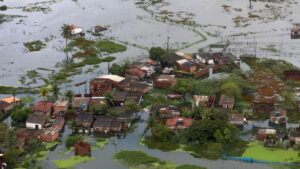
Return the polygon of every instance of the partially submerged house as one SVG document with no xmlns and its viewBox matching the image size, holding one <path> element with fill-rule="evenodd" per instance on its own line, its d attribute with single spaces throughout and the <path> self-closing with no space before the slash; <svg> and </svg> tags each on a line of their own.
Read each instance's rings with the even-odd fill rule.
<svg viewBox="0 0 300 169">
<path fill-rule="evenodd" d="M 221 95 L 219 102 L 219 107 L 223 109 L 230 110 L 232 110 L 234 106 L 235 101 L 234 97 L 227 96 L 223 95 Z"/>
<path fill-rule="evenodd" d="M 0 104 L 0 112 L 7 114 L 10 113 L 10 112 L 12 109 L 15 103 L 16 104 L 21 104 L 21 100 L 19 98 L 12 96 L 10 97 L 9 97 L 1 99 Z"/>
<path fill-rule="evenodd" d="M 56 101 L 53 105 L 53 113 L 56 114 L 60 115 L 64 115 L 64 114 L 67 110 L 69 106 L 69 101 L 67 100 L 56 100 Z"/>
<path fill-rule="evenodd" d="M 147 73 L 145 70 L 142 70 L 136 67 L 131 67 L 133 68 L 130 68 L 127 72 L 128 75 L 136 77 L 139 79 L 142 79 L 146 77 Z"/>
<path fill-rule="evenodd" d="M 113 94 L 113 99 L 116 105 L 119 106 L 123 106 L 126 101 L 131 100 L 135 101 L 138 105 L 141 103 L 142 99 L 142 94 L 137 92 L 133 92 L 121 91 L 114 91 Z"/>
<path fill-rule="evenodd" d="M 268 136 L 272 135 L 276 135 L 276 130 L 274 129 L 258 129 L 257 135 L 257 139 L 260 141 L 264 141 L 266 140 Z"/>
<path fill-rule="evenodd" d="M 296 39 L 300 38 L 300 28 L 293 28 L 291 31 L 291 39 Z"/>
<path fill-rule="evenodd" d="M 99 33 L 103 31 L 107 30 L 107 28 L 103 26 L 99 25 L 95 25 L 97 26 L 94 26 L 94 31 L 97 33 Z"/>
<path fill-rule="evenodd" d="M 72 102 L 72 109 L 78 112 L 85 111 L 88 109 L 91 98 L 89 97 L 75 97 Z"/>
<path fill-rule="evenodd" d="M 121 82 L 120 82 L 118 87 L 120 90 L 134 92 L 138 92 L 144 94 L 148 92 L 149 90 L 150 92 L 150 86 L 148 84 L 140 82 L 132 78 L 126 78 L 126 79 Z"/>
<path fill-rule="evenodd" d="M 39 136 L 40 132 L 39 130 L 30 129 L 26 128 L 21 128 L 16 130 L 16 135 L 17 137 L 26 141 Z"/>
<path fill-rule="evenodd" d="M 300 80 L 300 70 L 285 70 L 284 72 L 285 80 Z"/>
<path fill-rule="evenodd" d="M 164 105 L 160 106 L 153 106 L 150 110 L 150 112 L 152 116 L 156 116 L 158 115 L 163 118 L 168 118 L 179 117 L 181 113 L 181 109 L 175 106 L 171 105 Z"/>
<path fill-rule="evenodd" d="M 46 128 L 42 130 L 41 131 L 39 136 L 41 141 L 44 142 L 54 142 L 59 136 L 59 130 L 58 128 L 54 128 L 50 127 L 52 128 Z"/>
<path fill-rule="evenodd" d="M 123 126 L 122 121 L 114 118 L 113 117 L 103 116 L 97 116 L 95 121 L 93 125 L 94 132 L 106 133 L 109 132 L 120 132 Z"/>
<path fill-rule="evenodd" d="M 178 131 L 183 130 L 187 128 L 192 125 L 193 121 L 193 119 L 191 119 L 183 117 L 174 117 L 176 118 L 171 118 L 166 120 L 166 123 L 165 123 L 167 127 L 173 130 Z"/>
<path fill-rule="evenodd" d="M 52 123 L 52 127 L 55 128 L 59 129 L 59 130 L 63 129 L 63 128 L 65 124 L 65 119 L 62 117 L 58 117 L 54 119 Z"/>
<path fill-rule="evenodd" d="M 171 87 L 171 86 L 176 84 L 178 80 L 174 75 L 161 75 L 159 76 L 155 79 L 154 79 L 153 83 L 156 88 L 158 88 L 167 89 Z"/>
<path fill-rule="evenodd" d="M 244 115 L 239 113 L 231 113 L 228 115 L 228 119 L 229 123 L 239 126 L 243 126 L 244 124 Z"/>
<path fill-rule="evenodd" d="M 120 114 L 115 118 L 118 120 L 120 120 L 125 128 L 128 129 L 131 125 L 132 120 L 135 118 L 133 112 L 125 112 Z"/>
<path fill-rule="evenodd" d="M 272 111 L 271 111 L 269 115 L 270 121 L 271 123 L 280 124 L 285 124 L 287 121 L 287 111 L 284 109 L 280 109 Z"/>
<path fill-rule="evenodd" d="M 205 96 L 207 95 L 194 95 L 194 105 L 197 106 L 201 103 L 203 103 L 207 108 L 214 107 L 215 103 L 215 96 L 213 95 Z"/>
<path fill-rule="evenodd" d="M 70 28 L 70 33 L 74 36 L 80 35 L 83 36 L 85 35 L 84 30 L 80 27 L 79 26 L 71 25 Z"/>
<path fill-rule="evenodd" d="M 44 126 L 47 116 L 48 118 L 47 114 L 43 113 L 39 112 L 41 113 L 34 113 L 30 115 L 29 116 L 26 121 L 26 128 L 31 129 L 36 129 L 41 130 Z"/>
<path fill-rule="evenodd" d="M 125 80 L 125 78 L 117 75 L 103 75 L 90 81 L 90 92 L 92 96 L 96 97 L 103 96 L 104 93 L 111 90 L 115 87 L 119 87 L 120 85 L 118 84 Z"/>
<path fill-rule="evenodd" d="M 83 127 L 86 129 L 90 129 L 90 128 L 92 124 L 94 119 L 93 114 L 86 112 L 82 112 L 80 113 L 79 113 L 78 117 L 77 115 L 76 121 L 80 123 L 82 126 Z"/>
<path fill-rule="evenodd" d="M 75 143 L 74 148 L 75 155 L 86 156 L 86 155 L 90 155 L 91 152 L 91 148 L 90 144 L 87 143 L 82 141 L 78 141 L 80 142 Z"/>
<path fill-rule="evenodd" d="M 53 112 L 53 108 L 54 102 L 50 101 L 40 101 L 36 103 L 32 109 L 35 112 L 42 112 L 46 114 L 48 116 L 46 117 L 51 116 L 49 115 Z"/>
</svg>

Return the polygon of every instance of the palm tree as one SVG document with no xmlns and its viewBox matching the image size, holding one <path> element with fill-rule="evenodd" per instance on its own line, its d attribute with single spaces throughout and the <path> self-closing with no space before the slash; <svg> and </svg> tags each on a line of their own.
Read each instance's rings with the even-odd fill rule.
<svg viewBox="0 0 300 169">
<path fill-rule="evenodd" d="M 56 100 L 57 100 L 60 94 L 60 89 L 58 85 L 56 84 L 55 83 L 52 87 L 52 92 L 55 99 Z"/>
<path fill-rule="evenodd" d="M 65 43 L 66 43 L 65 45 L 66 59 L 66 60 L 68 64 L 70 60 L 68 56 L 68 51 L 66 49 L 68 44 L 68 40 L 72 37 L 70 30 L 70 25 L 68 25 L 64 24 L 61 28 L 62 33 L 61 34 L 65 39 L 66 40 Z"/>
<path fill-rule="evenodd" d="M 39 90 L 40 97 L 42 97 L 44 102 L 45 100 L 46 102 L 46 97 L 48 97 L 49 93 L 49 89 L 45 87 L 41 87 Z"/>
<path fill-rule="evenodd" d="M 67 90 L 65 94 L 65 98 L 66 96 L 69 100 L 69 103 L 72 103 L 72 99 L 74 96 L 74 94 L 72 90 Z"/>
<path fill-rule="evenodd" d="M 210 109 L 204 109 L 202 113 L 201 112 L 201 117 L 202 119 L 206 119 L 210 120 L 211 119 L 212 111 L 211 113 Z"/>
</svg>

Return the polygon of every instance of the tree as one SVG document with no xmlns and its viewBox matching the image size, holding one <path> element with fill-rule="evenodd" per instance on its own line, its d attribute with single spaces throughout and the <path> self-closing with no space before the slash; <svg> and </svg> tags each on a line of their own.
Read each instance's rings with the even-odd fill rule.
<svg viewBox="0 0 300 169">
<path fill-rule="evenodd" d="M 48 98 L 49 92 L 50 90 L 46 87 L 41 87 L 39 90 L 40 97 L 42 97 L 44 102 L 45 101 L 46 101 L 47 96 Z"/>
<path fill-rule="evenodd" d="M 157 141 L 164 142 L 170 141 L 170 139 L 172 136 L 172 130 L 170 129 L 166 126 L 160 123 L 156 123 L 158 124 L 155 124 L 151 131 L 152 131 L 152 136 L 151 138 Z"/>
<path fill-rule="evenodd" d="M 82 137 L 78 135 L 73 135 L 75 136 L 69 136 L 67 139 L 66 144 L 67 148 L 73 147 L 75 143 L 80 142 L 78 141 L 82 140 Z"/>
<path fill-rule="evenodd" d="M 75 131 L 79 131 L 77 130 L 83 126 L 79 123 L 79 122 L 74 119 L 73 119 L 71 120 L 70 120 L 68 124 L 70 127 L 72 131 L 72 133 Z"/>
<path fill-rule="evenodd" d="M 55 83 L 52 87 L 51 92 L 52 90 L 53 96 L 56 100 L 57 100 L 60 94 L 60 89 L 58 85 L 56 84 Z"/>
<path fill-rule="evenodd" d="M 127 102 L 126 100 L 124 104 L 126 108 L 126 110 L 127 112 L 132 113 L 136 113 L 140 111 L 141 109 L 141 107 L 133 100 L 127 100 Z"/>
<path fill-rule="evenodd" d="M 72 90 L 67 90 L 65 94 L 65 98 L 66 96 L 69 100 L 69 103 L 72 103 L 72 99 L 74 96 L 74 94 Z"/>
<path fill-rule="evenodd" d="M 34 138 L 32 139 L 31 139 L 27 141 L 25 146 L 24 149 L 26 152 L 30 152 L 36 150 L 40 145 L 40 140 L 38 138 Z"/>
<path fill-rule="evenodd" d="M 297 108 L 297 102 L 296 104 L 297 100 L 296 97 L 293 93 L 285 91 L 284 90 L 281 94 L 282 98 L 283 98 L 281 103 L 282 107 L 289 110 L 293 110 Z"/>
<path fill-rule="evenodd" d="M 211 119 L 212 114 L 210 110 L 210 109 L 204 109 L 201 114 L 201 118 L 204 119 L 212 120 Z"/>
<path fill-rule="evenodd" d="M 149 51 L 150 59 L 154 60 L 163 64 L 167 64 L 170 60 L 170 58 L 166 50 L 160 47 L 151 47 L 151 49 Z"/>
<path fill-rule="evenodd" d="M 242 95 L 242 91 L 238 85 L 237 84 L 237 83 L 230 81 L 221 86 L 219 90 L 220 92 L 221 93 L 227 96 L 231 96 L 235 98 L 237 100 L 239 100 L 240 99 Z"/>
<path fill-rule="evenodd" d="M 189 81 L 188 79 L 180 79 L 175 85 L 171 86 L 171 90 L 175 91 L 183 95 L 184 100 L 186 100 L 186 94 L 191 91 L 192 87 L 192 85 Z"/>
<path fill-rule="evenodd" d="M 33 113 L 32 109 L 28 107 L 26 107 L 22 109 L 16 109 L 11 115 L 12 120 L 16 122 L 21 123 L 26 121 L 29 115 Z"/>
<path fill-rule="evenodd" d="M 17 137 L 15 131 L 12 129 L 7 129 L 5 134 L 5 138 L 4 147 L 8 149 L 12 149 L 17 147 L 19 144 L 20 143 L 18 138 Z"/>
<path fill-rule="evenodd" d="M 193 119 L 197 119 L 198 120 L 202 118 L 202 115 L 201 115 L 203 111 L 205 108 L 204 104 L 202 103 L 198 104 L 200 105 L 194 107 L 192 111 L 191 116 Z"/>
<path fill-rule="evenodd" d="M 222 143 L 224 142 L 224 138 L 220 130 L 217 130 L 214 134 L 214 136 L 217 141 L 217 142 Z"/>
<path fill-rule="evenodd" d="M 115 104 L 113 98 L 113 96 L 112 91 L 108 91 L 104 93 L 105 100 L 107 105 L 110 106 L 114 106 Z"/>
<path fill-rule="evenodd" d="M 5 151 L 4 155 L 6 159 L 6 162 L 10 169 L 11 168 L 16 168 L 17 165 L 19 161 L 18 158 L 21 153 L 22 152 L 18 149 L 9 149 Z"/>
<path fill-rule="evenodd" d="M 130 67 L 130 63 L 128 60 L 126 61 L 122 64 L 115 64 L 117 63 L 111 64 L 113 65 L 109 68 L 109 72 L 113 74 L 121 76 L 125 76 L 127 72 L 127 71 Z"/>
</svg>

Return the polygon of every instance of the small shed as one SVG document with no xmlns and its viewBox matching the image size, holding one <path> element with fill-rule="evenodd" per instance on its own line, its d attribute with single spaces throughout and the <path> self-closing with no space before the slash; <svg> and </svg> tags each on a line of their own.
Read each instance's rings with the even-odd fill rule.
<svg viewBox="0 0 300 169">
<path fill-rule="evenodd" d="M 157 77 L 153 82 L 155 87 L 158 88 L 167 89 L 171 87 L 171 86 L 176 84 L 178 80 L 174 75 L 161 75 Z"/>
<path fill-rule="evenodd" d="M 90 144 L 87 143 L 82 141 L 78 141 L 80 142 L 75 143 L 74 147 L 75 155 L 86 156 L 86 155 L 90 155 L 91 151 L 91 147 Z"/>
<path fill-rule="evenodd" d="M 258 129 L 257 135 L 257 139 L 260 141 L 264 141 L 266 140 L 268 136 L 272 135 L 276 135 L 276 130 L 274 129 Z"/>
<path fill-rule="evenodd" d="M 201 103 L 203 103 L 207 108 L 214 107 L 215 101 L 215 96 L 213 95 L 208 96 L 204 95 L 194 95 L 194 105 L 197 106 Z"/>
<path fill-rule="evenodd" d="M 243 126 L 244 124 L 244 115 L 239 113 L 230 113 L 228 117 L 228 121 L 232 124 L 239 126 Z"/>
<path fill-rule="evenodd" d="M 221 95 L 221 97 L 219 101 L 219 104 L 220 108 L 228 110 L 232 110 L 234 105 L 235 101 L 234 97 L 227 96 L 223 95 Z"/>
</svg>

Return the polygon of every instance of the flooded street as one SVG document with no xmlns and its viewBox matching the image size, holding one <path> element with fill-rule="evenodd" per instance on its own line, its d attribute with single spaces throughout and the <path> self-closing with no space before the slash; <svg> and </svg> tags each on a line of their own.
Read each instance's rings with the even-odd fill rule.
<svg viewBox="0 0 300 169">
<path fill-rule="evenodd" d="M 5 15 L 5 21 L 0 24 L 0 85 L 22 87 L 20 80 L 28 70 L 38 70 L 42 77 L 47 77 L 51 71 L 59 71 L 58 63 L 62 63 L 66 58 L 66 54 L 63 50 L 65 46 L 65 40 L 61 35 L 61 28 L 63 24 L 78 25 L 87 31 L 96 25 L 103 25 L 108 26 L 108 30 L 104 32 L 102 36 L 97 37 L 87 32 L 86 39 L 109 39 L 117 43 L 127 46 L 127 51 L 112 54 L 116 59 L 111 63 L 121 63 L 125 60 L 136 61 L 148 57 L 148 49 L 153 46 L 160 46 L 166 49 L 168 36 L 171 50 L 194 53 L 201 48 L 208 51 L 209 44 L 224 43 L 229 40 L 230 44 L 226 51 L 238 56 L 247 54 L 256 55 L 256 57 L 263 57 L 287 60 L 296 66 L 300 66 L 300 40 L 290 40 L 290 30 L 296 23 L 300 23 L 300 4 L 295 0 L 277 3 L 257 2 L 253 3 L 253 8 L 249 9 L 249 1 L 231 0 L 166 0 L 163 4 L 150 6 L 139 4 L 137 0 L 37 0 L 4 0 L 0 5 L 6 5 L 9 9 L 0 12 L 0 16 Z M 138 139 L 145 129 L 145 122 L 139 122 L 136 131 L 119 140 L 115 146 L 113 136 L 106 148 L 93 151 L 91 155 L 97 159 L 76 166 L 77 169 L 81 168 L 90 169 L 100 168 L 107 169 L 117 169 L 128 168 L 113 160 L 113 155 L 123 150 L 138 150 L 167 161 L 172 160 L 179 164 L 192 164 L 206 167 L 210 169 L 272 169 L 268 165 L 227 160 L 209 160 L 198 158 L 184 152 L 164 152 L 147 148 L 138 144 Z M 85 66 L 81 74 L 69 78 L 73 81 L 69 84 L 64 84 L 79 93 L 84 93 L 84 88 L 75 88 L 71 85 L 84 81 L 88 81 L 103 74 L 108 73 L 108 63 L 100 63 L 99 67 L 89 72 L 85 71 L 93 66 Z M 72 158 L 74 152 L 67 153 L 64 143 L 57 146 L 55 150 L 49 153 L 47 160 L 38 163 L 45 169 L 58 168 L 52 160 Z M 33 52 L 29 52 L 22 43 L 40 40 L 46 44 L 46 48 Z M 45 85 L 43 81 L 38 82 L 25 87 L 34 87 Z M 66 126 L 63 136 L 71 135 L 71 130 Z M 255 122 L 253 125 L 265 127 L 267 122 Z M 180 20 L 187 20 L 195 24 L 180 24 Z M 251 69 L 243 62 L 241 67 L 246 71 Z M 277 15 L 276 11 L 281 6 L 282 16 Z M 148 120 L 148 114 L 143 113 L 141 119 Z M 247 125 L 244 130 L 252 130 L 252 125 Z M 5 121 L 8 125 L 12 122 L 9 116 Z M 250 14 L 262 16 L 255 18 L 248 17 Z M 277 50 L 271 51 L 267 49 L 271 46 Z M 265 8 L 266 4 L 275 7 Z M 236 21 L 242 18 L 248 18 L 243 21 Z M 62 137 L 64 142 L 68 137 Z M 9 96 L 0 94 L 1 97 Z M 266 13 L 270 14 L 262 18 Z M 37 99 L 38 95 L 32 95 Z M 294 127 L 299 125 L 290 125 Z"/>
</svg>

